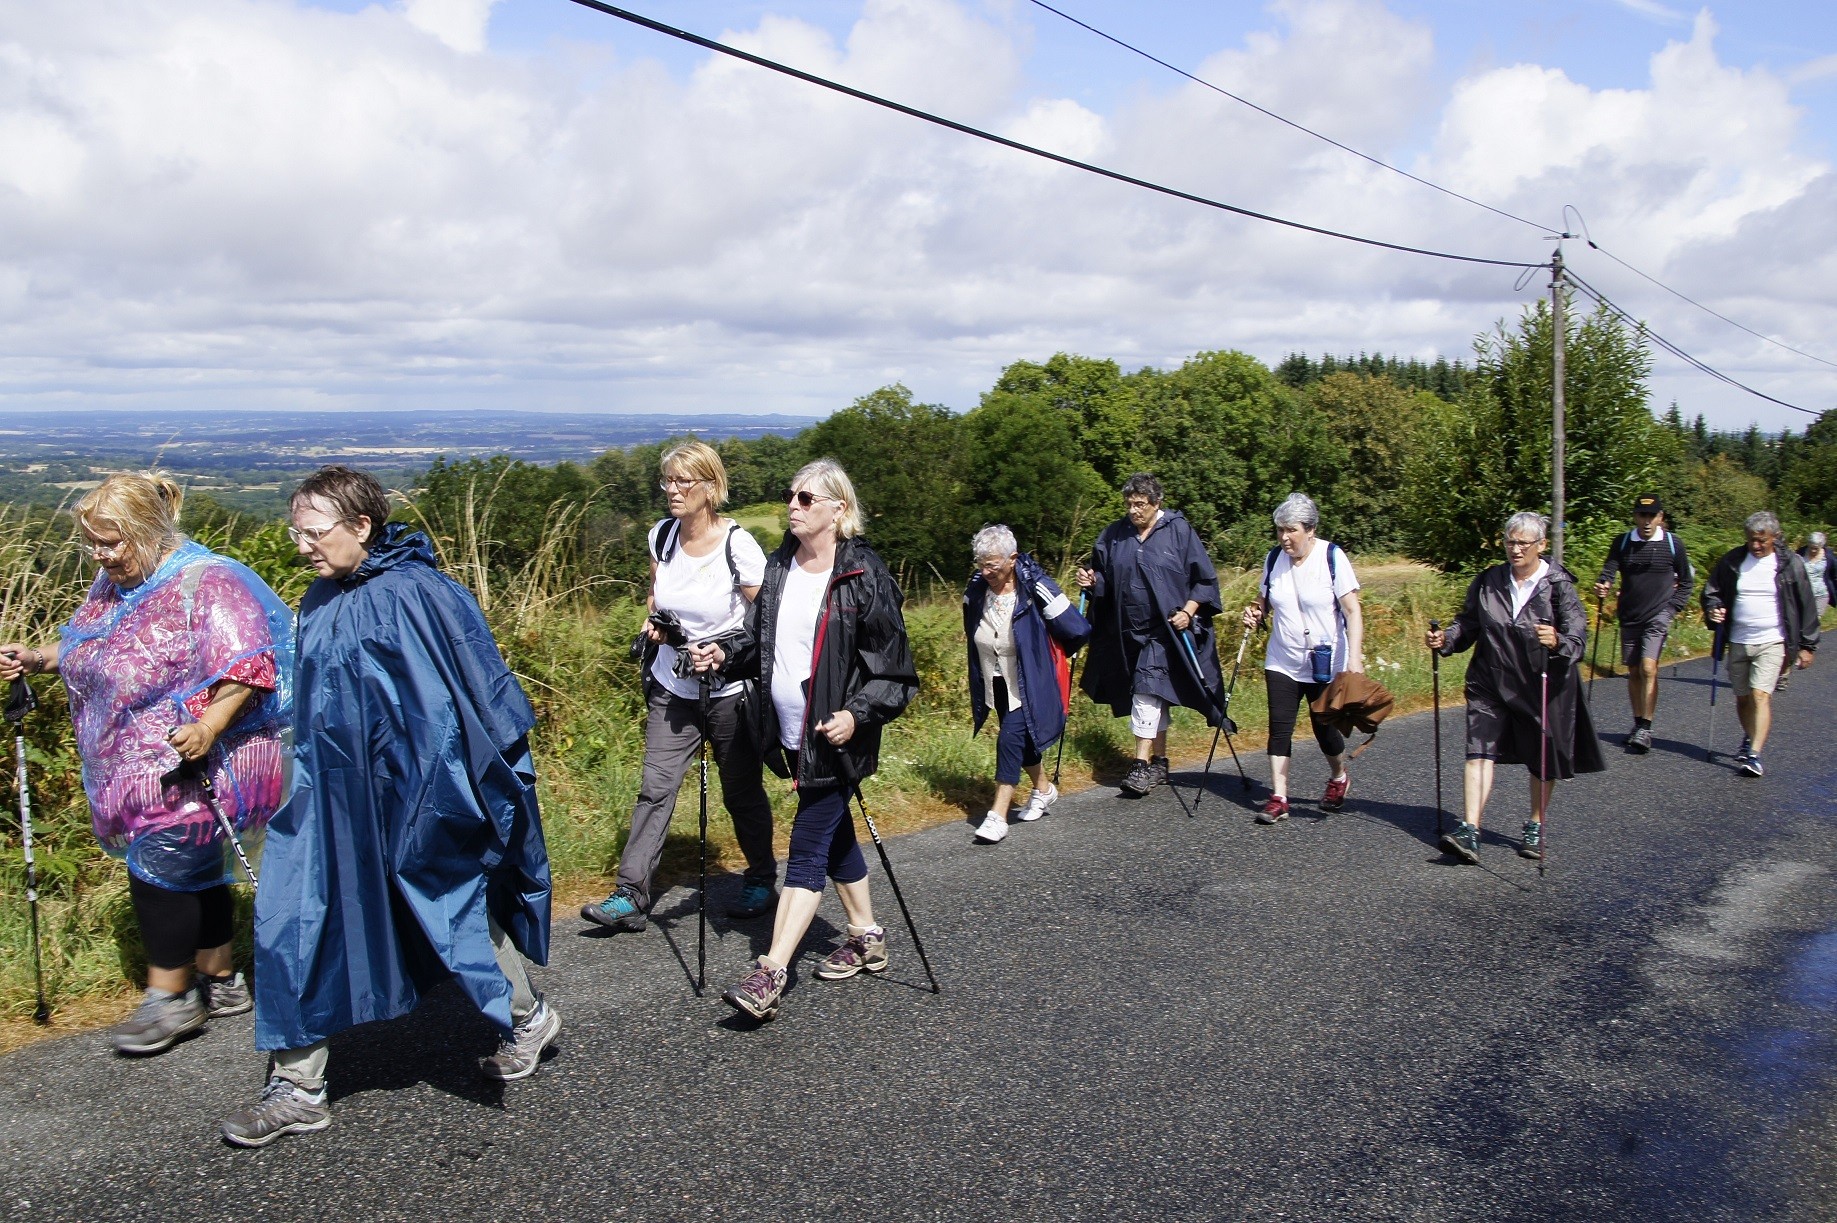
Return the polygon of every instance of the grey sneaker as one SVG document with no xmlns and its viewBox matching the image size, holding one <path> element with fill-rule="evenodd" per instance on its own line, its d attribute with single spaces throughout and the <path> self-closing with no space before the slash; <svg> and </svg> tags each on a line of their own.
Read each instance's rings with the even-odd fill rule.
<svg viewBox="0 0 1837 1223">
<path fill-rule="evenodd" d="M 1479 860 L 1478 847 L 1479 829 L 1476 825 L 1463 821 L 1456 822 L 1455 827 L 1440 838 L 1440 847 L 1444 852 L 1466 864 L 1477 864 Z"/>
<path fill-rule="evenodd" d="M 886 935 L 883 927 L 862 928 L 851 926 L 849 935 L 839 947 L 822 961 L 814 971 L 816 977 L 826 980 L 838 980 L 850 978 L 864 971 L 873 975 L 885 971 L 888 966 Z"/>
<path fill-rule="evenodd" d="M 234 972 L 228 978 L 218 979 L 199 974 L 196 979 L 197 988 L 204 998 L 209 1017 L 214 1019 L 243 1014 L 253 1009 L 252 991 L 241 972 Z"/>
<path fill-rule="evenodd" d="M 787 969 L 772 967 L 761 956 L 755 966 L 743 979 L 723 994 L 723 1001 L 735 1009 L 760 1020 L 771 1020 L 776 1014 L 787 979 Z"/>
<path fill-rule="evenodd" d="M 1629 754 L 1646 754 L 1652 749 L 1652 730 L 1648 727 L 1640 727 L 1636 726 L 1626 740 L 1625 749 Z"/>
<path fill-rule="evenodd" d="M 1521 842 L 1517 852 L 1523 858 L 1534 860 L 1542 860 L 1543 856 L 1541 821 L 1528 821 L 1523 825 Z"/>
<path fill-rule="evenodd" d="M 129 1055 L 150 1055 L 164 1052 L 180 1039 L 204 1027 L 209 1016 L 201 992 L 195 988 L 179 995 L 163 994 L 149 988 L 141 1005 L 132 1016 L 110 1030 L 109 1040 L 117 1052 Z"/>
<path fill-rule="evenodd" d="M 505 1081 L 514 1081 L 529 1077 L 537 1071 L 543 1051 L 559 1037 L 562 1025 L 558 1013 L 543 1000 L 539 1000 L 536 1009 L 515 1026 L 510 1034 L 503 1038 L 495 1054 L 478 1059 L 479 1071 L 484 1078 Z"/>
<path fill-rule="evenodd" d="M 1150 761 L 1138 760 L 1133 763 L 1130 771 L 1121 783 L 1121 789 L 1126 793 L 1138 796 L 1145 795 L 1156 785 L 1155 768 Z"/>
<path fill-rule="evenodd" d="M 250 1107 L 232 1114 L 222 1122 L 221 1131 L 225 1141 L 234 1145 L 253 1148 L 264 1147 L 286 1134 L 312 1132 L 326 1128 L 331 1120 L 324 1087 L 312 1093 L 289 1080 L 277 1075 L 270 1078 L 259 1101 Z"/>
</svg>

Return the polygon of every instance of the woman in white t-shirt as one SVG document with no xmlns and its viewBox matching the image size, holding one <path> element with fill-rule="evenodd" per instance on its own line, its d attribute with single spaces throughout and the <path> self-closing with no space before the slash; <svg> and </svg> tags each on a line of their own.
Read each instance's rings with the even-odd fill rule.
<svg viewBox="0 0 1837 1223">
<path fill-rule="evenodd" d="M 613 892 L 605 900 L 582 906 L 582 918 L 618 931 L 644 930 L 653 898 L 651 889 L 680 788 L 706 732 L 717 761 L 723 800 L 747 865 L 741 893 L 727 914 L 734 919 L 758 918 L 777 903 L 771 804 L 762 786 L 762 759 L 743 720 L 742 684 L 717 675 L 712 682 L 705 731 L 702 722 L 700 671 L 712 669 L 712 643 L 737 634 L 764 575 L 764 551 L 750 533 L 717 512 L 727 497 L 727 478 L 720 456 L 706 444 L 695 440 L 666 451 L 659 466 L 671 516 L 650 530 L 652 618 L 644 628 L 657 649 L 645 678 L 648 713 L 640 789 Z M 680 652 L 657 626 L 666 612 L 674 617 L 689 647 Z"/>
<path fill-rule="evenodd" d="M 1293 492 L 1272 514 L 1280 545 L 1266 559 L 1261 596 L 1244 611 L 1243 624 L 1252 631 L 1267 615 L 1270 627 L 1265 663 L 1269 725 L 1268 744 L 1273 790 L 1256 822 L 1272 825 L 1287 818 L 1290 760 L 1299 704 L 1316 698 L 1339 672 L 1363 673 L 1363 625 L 1358 582 L 1349 558 L 1334 543 L 1317 539 L 1318 509 L 1309 496 Z M 1326 813 L 1342 810 L 1351 780 L 1345 764 L 1345 739 L 1338 730 L 1315 717 L 1310 709 L 1312 731 L 1332 770 L 1319 808 Z"/>
</svg>

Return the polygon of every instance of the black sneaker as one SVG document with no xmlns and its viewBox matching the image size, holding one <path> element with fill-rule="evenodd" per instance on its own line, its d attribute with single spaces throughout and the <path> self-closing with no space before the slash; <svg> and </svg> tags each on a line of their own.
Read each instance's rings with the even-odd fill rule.
<svg viewBox="0 0 1837 1223">
<path fill-rule="evenodd" d="M 1122 792 L 1137 796 L 1146 795 L 1156 783 L 1154 766 L 1148 761 L 1137 760 L 1121 783 Z"/>
<path fill-rule="evenodd" d="M 1765 774 L 1759 754 L 1751 751 L 1738 762 L 1738 771 L 1743 775 L 1758 778 Z"/>
<path fill-rule="evenodd" d="M 1539 860 L 1543 858 L 1541 821 L 1528 821 L 1523 825 L 1521 842 L 1517 852 L 1521 857 L 1532 860 Z"/>
<path fill-rule="evenodd" d="M 1626 740 L 1625 749 L 1627 753 L 1639 755 L 1648 753 L 1652 746 L 1652 730 L 1648 727 L 1640 727 L 1636 726 Z"/>
<path fill-rule="evenodd" d="M 1477 864 L 1479 860 L 1478 848 L 1479 828 L 1475 825 L 1460 820 L 1449 832 L 1444 833 L 1440 839 L 1440 848 L 1447 854 L 1466 864 Z"/>
</svg>

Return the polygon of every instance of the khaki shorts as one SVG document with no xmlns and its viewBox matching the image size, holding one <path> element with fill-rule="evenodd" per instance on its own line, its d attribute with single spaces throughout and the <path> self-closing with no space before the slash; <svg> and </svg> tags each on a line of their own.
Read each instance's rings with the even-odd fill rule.
<svg viewBox="0 0 1837 1223">
<path fill-rule="evenodd" d="M 1738 643 L 1731 644 L 1728 655 L 1730 684 L 1737 696 L 1746 696 L 1756 691 L 1772 694 L 1778 684 L 1786 657 L 1784 641 L 1769 644 L 1749 646 Z"/>
</svg>

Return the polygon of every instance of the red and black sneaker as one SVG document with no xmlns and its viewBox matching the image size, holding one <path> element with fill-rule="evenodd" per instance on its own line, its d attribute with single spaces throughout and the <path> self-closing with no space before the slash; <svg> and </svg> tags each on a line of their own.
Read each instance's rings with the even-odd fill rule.
<svg viewBox="0 0 1837 1223">
<path fill-rule="evenodd" d="M 1350 787 L 1350 776 L 1349 772 L 1336 779 L 1330 779 L 1327 784 L 1324 795 L 1319 805 L 1320 809 L 1325 812 L 1338 812 L 1343 810 L 1345 799 Z"/>
<path fill-rule="evenodd" d="M 1265 803 L 1256 818 L 1256 823 L 1264 825 L 1273 825 L 1287 819 L 1289 815 L 1289 803 L 1285 797 L 1272 795 Z"/>
</svg>

